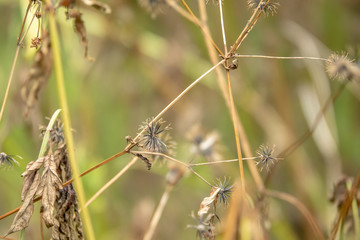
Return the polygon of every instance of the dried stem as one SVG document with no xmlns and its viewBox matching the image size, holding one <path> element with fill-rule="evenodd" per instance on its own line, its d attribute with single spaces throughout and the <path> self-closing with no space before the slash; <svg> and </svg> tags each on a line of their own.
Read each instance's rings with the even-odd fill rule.
<svg viewBox="0 0 360 240">
<path fill-rule="evenodd" d="M 125 167 L 110 180 L 100 189 L 86 202 L 84 207 L 86 208 L 99 196 L 108 188 L 119 178 L 133 165 L 135 164 L 138 158 L 136 157 L 134 157 Z M 79 211 L 80 212 L 82 209 L 79 210 Z"/>
<path fill-rule="evenodd" d="M 192 11 L 185 1 L 186 0 L 181 0 L 182 3 L 187 10 L 191 15 L 193 18 L 196 25 L 198 25 L 201 30 L 206 38 L 208 39 L 219 54 L 224 58 L 225 58 L 225 56 L 214 41 L 209 33 L 209 31 L 205 31 L 205 30 L 199 20 Z"/>
<path fill-rule="evenodd" d="M 260 7 L 264 1 L 262 0 L 258 5 L 257 9 L 254 11 L 247 24 L 231 48 L 229 52 L 230 55 L 234 53 L 236 53 L 235 52 L 241 44 L 248 34 L 252 29 L 261 15 L 263 11 L 263 10 L 270 1 L 271 0 L 267 0 L 264 6 L 261 9 Z"/>
<path fill-rule="evenodd" d="M 169 198 L 170 192 L 172 191 L 173 187 L 172 185 L 168 185 L 165 189 L 165 190 L 157 207 L 153 216 L 151 220 L 150 225 L 145 234 L 143 240 L 150 240 L 152 239 L 161 216 Z"/>
<path fill-rule="evenodd" d="M 271 197 L 277 198 L 281 200 L 285 201 L 291 204 L 295 207 L 302 213 L 313 230 L 316 236 L 316 239 L 320 239 L 324 240 L 325 238 L 320 228 L 315 219 L 312 215 L 311 213 L 302 202 L 293 196 L 289 194 L 277 191 L 271 190 L 265 190 L 265 194 Z"/>
<path fill-rule="evenodd" d="M 357 173 L 356 177 L 351 188 L 351 190 L 347 196 L 346 200 L 341 209 L 340 214 L 336 222 L 331 231 L 331 234 L 329 238 L 330 240 L 334 240 L 336 237 L 337 232 L 340 225 L 343 220 L 345 219 L 352 204 L 352 202 L 357 193 L 358 189 L 360 185 L 360 169 Z"/>
<path fill-rule="evenodd" d="M 258 55 L 248 55 L 238 54 L 234 54 L 233 57 L 240 58 L 256 58 L 271 59 L 275 59 L 292 60 L 318 60 L 322 61 L 329 62 L 329 60 L 324 58 L 314 57 L 290 57 L 276 56 Z"/>
<path fill-rule="evenodd" d="M 233 162 L 237 162 L 240 160 L 236 159 L 232 159 L 230 160 L 224 160 L 220 161 L 208 162 L 193 164 L 189 164 L 189 166 L 193 167 L 194 166 L 211 165 L 226 163 Z M 259 157 L 252 157 L 250 158 L 243 158 L 241 159 L 242 161 L 251 160 L 257 159 Z"/>
<path fill-rule="evenodd" d="M 175 163 L 186 167 L 191 171 L 203 181 L 211 187 L 215 187 L 211 184 L 199 174 L 194 170 L 191 168 L 191 164 L 185 163 L 179 160 L 162 153 L 156 152 L 138 151 L 131 151 L 131 153 L 138 154 L 144 154 L 158 156 L 163 157 L 163 158 L 171 161 Z"/>
</svg>

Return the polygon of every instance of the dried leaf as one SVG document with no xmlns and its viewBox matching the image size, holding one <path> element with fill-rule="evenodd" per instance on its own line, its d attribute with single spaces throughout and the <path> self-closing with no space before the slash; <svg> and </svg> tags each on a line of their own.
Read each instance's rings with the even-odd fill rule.
<svg viewBox="0 0 360 240">
<path fill-rule="evenodd" d="M 25 80 L 21 89 L 21 97 L 25 104 L 25 116 L 27 116 L 29 110 L 37 104 L 39 99 L 39 94 L 42 89 L 46 84 L 50 76 L 52 68 L 53 60 L 52 52 L 51 50 L 48 32 L 44 31 L 42 38 L 42 44 L 39 50 L 35 55 L 34 62 L 30 70 L 28 78 Z"/>
<path fill-rule="evenodd" d="M 30 162 L 27 166 L 27 168 L 24 174 L 27 173 L 24 179 L 24 183 L 22 191 L 22 199 L 24 202 L 22 206 L 19 211 L 15 217 L 11 226 L 7 234 L 6 235 L 19 231 L 25 228 L 29 225 L 29 222 L 34 210 L 33 200 L 36 195 L 37 190 L 40 183 L 41 182 L 39 169 L 42 164 L 40 159 L 34 162 Z"/>
<path fill-rule="evenodd" d="M 98 10 L 102 11 L 107 14 L 110 14 L 111 13 L 111 9 L 107 4 L 99 2 L 95 0 L 82 0 L 82 1 L 85 5 L 93 7 Z"/>
<path fill-rule="evenodd" d="M 81 40 L 81 44 L 83 45 L 84 49 L 84 55 L 89 61 L 93 61 L 94 60 L 92 57 L 88 56 L 88 42 L 86 30 L 84 23 L 84 22 L 81 17 L 82 13 L 74 9 L 72 9 L 69 13 L 69 15 L 67 15 L 71 18 L 74 18 L 74 29 L 76 33 L 80 36 Z"/>
<path fill-rule="evenodd" d="M 36 196 L 36 192 L 39 184 L 40 178 L 40 174 L 39 170 L 43 164 L 44 158 L 42 157 L 38 159 L 38 160 L 30 162 L 26 167 L 26 171 L 20 176 L 24 177 L 24 182 L 23 184 L 21 198 L 24 202 L 30 193 L 34 196 L 32 197 Z M 36 187 L 35 192 L 33 193 L 29 190 Z"/>
<path fill-rule="evenodd" d="M 53 155 L 49 156 L 51 157 L 47 157 L 44 163 L 44 171 L 42 175 L 42 182 L 44 182 L 45 183 L 42 194 L 42 208 L 43 214 L 42 216 L 46 225 L 48 228 L 54 225 L 54 204 L 55 204 L 57 188 L 62 188 L 62 182 L 60 178 L 58 176 L 56 171 L 57 167 L 55 163 Z"/>
<path fill-rule="evenodd" d="M 221 189 L 219 188 L 217 188 L 213 191 L 212 191 L 209 197 L 205 197 L 202 202 L 201 201 L 200 207 L 198 211 L 198 215 L 201 219 L 202 218 L 209 213 L 210 208 L 211 204 L 216 203 L 218 197 L 218 193 L 219 193 Z"/>
<path fill-rule="evenodd" d="M 28 226 L 29 224 L 30 219 L 33 213 L 34 209 L 33 199 L 28 198 L 24 203 L 15 217 L 15 218 L 8 232 L 5 236 L 15 232 L 20 231 Z"/>
</svg>

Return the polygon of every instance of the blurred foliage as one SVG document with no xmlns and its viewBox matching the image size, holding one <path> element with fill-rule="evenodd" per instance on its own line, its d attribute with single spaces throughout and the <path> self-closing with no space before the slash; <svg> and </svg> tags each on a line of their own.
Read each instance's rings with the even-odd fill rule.
<svg viewBox="0 0 360 240">
<path fill-rule="evenodd" d="M 168 7 L 164 7 L 154 19 L 134 0 L 106 0 L 113 10 L 110 16 L 80 5 L 89 39 L 89 55 L 96 60 L 91 62 L 84 58 L 84 51 L 70 21 L 66 21 L 64 9 L 57 12 L 62 48 L 62 54 L 68 99 L 73 124 L 77 159 L 82 172 L 126 147 L 125 135 L 135 136 L 141 123 L 159 112 L 187 86 L 211 67 L 204 40 L 198 28 Z M 308 127 L 300 94 L 315 91 L 317 99 L 323 104 L 329 94 L 339 83 L 328 79 L 322 80 L 325 70 L 322 63 L 293 60 L 239 59 L 239 68 L 231 72 L 235 101 L 253 152 L 263 143 L 276 144 L 278 153 Z M 327 128 L 317 131 L 318 137 L 311 138 L 276 168 L 270 187 L 297 196 L 311 211 L 325 232 L 329 232 L 336 215 L 336 207 L 328 201 L 333 185 L 343 173 L 353 177 L 360 166 L 360 87 L 358 83 L 351 83 L 327 114 Z M 281 1 L 277 15 L 262 17 L 237 52 L 244 54 L 257 54 L 283 56 L 319 56 L 327 58 L 332 52 L 349 51 L 350 56 L 360 56 L 360 2 L 356 0 L 305 0 Z M 29 161 L 35 160 L 40 148 L 39 126 L 47 123 L 46 119 L 59 107 L 55 82 L 53 75 L 41 93 L 39 105 L 31 110 L 28 116 L 24 117 L 24 106 L 20 96 L 20 88 L 30 69 L 34 53 L 28 52 L 30 42 L 26 42 L 18 61 L 8 103 L 0 128 L 0 151 L 22 156 L 19 167 L 0 171 L 0 215 L 19 206 L 22 181 L 21 174 Z M 95 233 L 98 239 L 136 239 L 139 231 L 144 231 L 165 187 L 166 164 L 156 163 L 149 172 L 145 164 L 140 161 L 89 206 Z M 185 162 L 191 161 L 189 133 L 194 126 L 199 124 L 209 132 L 216 131 L 220 137 L 219 143 L 222 159 L 237 158 L 230 115 L 217 84 L 216 76 L 212 73 L 179 102 L 163 118 L 172 125 L 171 136 L 177 144 L 176 157 Z M 194 222 L 189 213 L 197 210 L 202 199 L 210 194 L 211 189 L 190 172 L 172 192 L 155 234 L 155 239 L 195 239 L 195 231 L 185 227 Z M 10 71 L 26 1 L 0 0 L 0 95 L 2 100 Z M 302 215 L 292 206 L 276 200 L 270 202 L 269 223 L 269 239 L 311 239 L 312 232 Z M 223 7 L 228 46 L 234 41 L 251 15 L 245 1 L 225 0 Z M 130 156 L 124 156 L 111 162 L 82 178 L 88 199 L 130 160 Z M 195 169 L 208 181 L 214 182 L 217 177 L 228 176 L 234 180 L 239 177 L 238 163 L 228 163 L 216 167 L 200 166 Z M 210 28 L 216 43 L 222 47 L 222 42 L 218 6 L 209 2 L 207 6 Z M 39 217 L 35 215 L 26 233 L 26 239 L 39 239 Z M 256 198 L 254 184 L 246 166 L 247 190 Z M 0 221 L 0 234 L 5 233 L 10 226 L 13 216 Z M 198 14 L 197 1 L 188 1 L 189 6 Z M 334 145 L 327 138 L 324 132 L 330 131 Z M 220 219 L 225 215 L 225 210 L 219 209 Z M 196 158 L 197 163 L 204 158 Z"/>
</svg>

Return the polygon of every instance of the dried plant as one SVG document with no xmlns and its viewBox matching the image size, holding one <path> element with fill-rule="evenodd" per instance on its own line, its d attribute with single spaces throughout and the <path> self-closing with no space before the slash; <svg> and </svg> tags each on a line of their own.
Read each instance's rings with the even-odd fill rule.
<svg viewBox="0 0 360 240">
<path fill-rule="evenodd" d="M 59 42 L 64 36 L 59 37 L 55 17 L 58 9 L 65 8 L 65 18 L 73 20 L 74 31 L 79 37 L 84 50 L 84 57 L 91 61 L 96 60 L 89 56 L 89 41 L 83 16 L 86 12 L 80 12 L 79 4 L 91 7 L 105 13 L 111 13 L 109 5 L 93 0 L 70 0 L 50 1 L 30 0 L 28 5 L 17 43 L 17 49 L 5 94 L 0 116 L 1 121 L 15 69 L 16 60 L 21 47 L 25 47 L 24 39 L 33 23 L 37 21 L 37 33 L 31 37 L 29 47 L 37 50 L 33 64 L 20 90 L 22 99 L 26 106 L 26 113 L 40 102 L 40 95 L 50 77 L 54 63 L 60 105 L 64 112 L 63 122 L 50 119 L 51 127 L 41 127 L 43 144 L 38 158 L 28 164 L 22 176 L 24 180 L 21 195 L 23 203 L 16 211 L 0 217 L 0 219 L 18 211 L 7 235 L 25 229 L 28 225 L 34 210 L 34 203 L 41 200 L 40 214 L 45 224 L 51 231 L 52 239 L 86 239 L 95 239 L 90 217 L 87 211 L 87 206 L 134 165 L 138 159 L 145 163 L 148 171 L 157 166 L 155 159 L 162 159 L 169 168 L 166 178 L 166 186 L 143 239 L 152 239 L 173 189 L 187 173 L 195 175 L 197 179 L 209 186 L 209 196 L 202 198 L 196 217 L 192 212 L 192 217 L 196 223 L 187 226 L 196 230 L 197 236 L 201 239 L 213 239 L 217 238 L 216 219 L 221 220 L 216 211 L 219 203 L 236 210 L 234 214 L 228 211 L 223 231 L 224 239 L 246 236 L 246 223 L 251 222 L 249 229 L 260 229 L 259 233 L 248 237 L 261 236 L 264 240 L 269 229 L 262 220 L 268 219 L 261 207 L 266 198 L 276 198 L 287 202 L 299 210 L 312 229 L 316 239 L 324 239 L 324 233 L 313 214 L 302 202 L 300 197 L 269 189 L 269 183 L 272 176 L 277 176 L 273 170 L 279 160 L 282 160 L 301 146 L 311 137 L 328 109 L 330 109 L 348 82 L 360 82 L 360 67 L 345 54 L 333 54 L 327 59 L 319 57 L 290 57 L 259 55 L 247 55 L 236 52 L 263 15 L 276 15 L 280 4 L 270 0 L 247 0 L 251 16 L 228 49 L 227 35 L 225 24 L 224 6 L 228 2 L 221 0 L 212 0 L 213 5 L 204 5 L 211 1 L 198 0 L 200 17 L 192 10 L 194 3 L 188 5 L 185 0 L 139 0 L 139 4 L 147 10 L 153 18 L 160 13 L 171 9 L 196 25 L 205 38 L 207 48 L 213 65 L 183 90 L 153 118 L 145 121 L 135 137 L 126 137 L 127 145 L 119 152 L 80 174 L 75 159 L 74 145 L 71 130 L 70 112 L 67 103 Z M 239 94 L 236 89 L 232 86 L 235 70 L 244 66 L 240 61 L 246 58 L 253 58 L 285 60 L 296 59 L 326 62 L 326 70 L 331 78 L 344 79 L 337 91 L 332 92 L 318 112 L 313 123 L 305 133 L 298 138 L 284 134 L 278 138 L 287 141 L 292 138 L 296 140 L 275 157 L 275 146 L 261 145 L 256 152 L 256 156 L 252 156 L 251 147 L 259 138 L 248 140 L 251 132 L 244 128 L 239 110 L 243 111 L 238 95 L 244 95 L 252 110 L 259 102 L 267 101 L 267 97 L 257 93 L 251 86 Z M 235 147 L 231 146 L 232 142 L 223 142 L 223 133 L 219 130 L 207 133 L 201 129 L 189 136 L 192 147 L 190 151 L 184 151 L 180 156 L 188 161 L 179 160 L 173 150 L 171 138 L 167 132 L 171 128 L 162 119 L 163 115 L 212 72 L 215 72 L 232 123 Z M 335 239 L 340 222 L 345 223 L 351 218 L 356 237 L 360 237 L 358 209 L 359 198 L 360 173 L 352 180 L 342 180 L 336 185 L 331 200 L 337 204 L 339 212 L 329 239 Z M 85 204 L 85 196 L 80 178 L 98 168 L 123 155 L 132 155 L 133 159 L 107 183 Z M 241 187 L 235 189 L 229 177 L 218 178 L 213 185 L 207 179 L 211 174 L 202 172 L 194 167 L 222 164 L 229 164 L 238 162 Z M 207 24 L 214 22 L 207 20 L 206 6 L 218 9 L 223 47 L 217 45 L 218 40 L 212 37 L 213 28 Z M 132 45 L 125 39 L 120 40 L 125 47 L 131 46 L 138 55 L 137 63 L 141 63 L 144 45 L 156 48 L 147 42 L 147 37 L 140 36 Z M 0 166 L 5 168 L 17 164 L 16 155 L 9 155 L 0 152 Z M 220 143 L 229 150 L 228 154 L 236 154 L 235 159 L 224 160 L 217 149 Z M 289 89 L 273 89 L 282 96 L 288 94 Z M 248 163 L 252 179 L 247 176 L 243 161 Z M 177 50 L 171 46 L 166 58 L 171 58 Z M 206 162 L 191 163 L 198 156 L 205 158 Z M 116 24 L 106 20 L 106 28 L 113 29 Z M 275 131 L 264 127 L 270 139 Z M 266 169 L 268 173 L 264 180 L 260 172 Z M 237 193 L 236 201 L 231 199 L 232 191 Z M 249 113 L 250 118 L 257 114 L 256 109 Z M 165 72 L 171 76 L 173 70 L 169 68 Z M 249 180 L 253 180 L 256 185 L 254 189 Z M 167 94 L 173 93 L 168 89 L 164 89 Z M 31 20 L 28 26 L 25 20 Z M 73 181 L 78 192 L 72 186 Z M 350 208 L 353 214 L 347 214 Z M 255 93 L 247 95 L 247 91 Z M 256 65 L 257 71 L 261 67 Z M 81 220 L 80 211 L 84 220 Z M 349 203 L 353 204 L 351 209 Z"/>
</svg>

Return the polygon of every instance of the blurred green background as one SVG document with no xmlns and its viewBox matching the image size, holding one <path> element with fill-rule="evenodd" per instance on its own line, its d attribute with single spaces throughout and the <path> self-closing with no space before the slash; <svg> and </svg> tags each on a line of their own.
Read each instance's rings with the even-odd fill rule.
<svg viewBox="0 0 360 240">
<path fill-rule="evenodd" d="M 86 6 L 79 6 L 89 38 L 89 55 L 96 60 L 91 62 L 84 58 L 84 51 L 79 38 L 74 32 L 72 21 L 66 21 L 63 9 L 57 12 L 66 86 L 76 147 L 76 155 L 81 172 L 122 150 L 126 144 L 125 135 L 135 136 L 141 123 L 159 112 L 194 80 L 211 67 L 204 39 L 198 28 L 165 5 L 155 19 L 136 1 L 127 0 L 107 1 L 113 12 L 109 16 Z M 324 103 L 331 92 L 338 87 L 339 82 L 328 79 L 323 63 L 317 61 L 249 59 L 240 59 L 238 69 L 231 72 L 235 102 L 253 152 L 262 144 L 277 145 L 277 154 L 305 131 L 316 114 L 318 104 Z M 360 83 L 350 83 L 326 116 L 327 120 L 310 139 L 278 166 L 269 188 L 290 193 L 302 201 L 311 211 L 327 234 L 336 216 L 336 207 L 328 202 L 333 185 L 343 173 L 354 177 L 360 166 Z M 326 58 L 333 52 L 347 51 L 356 58 L 360 53 L 360 2 L 356 0 L 281 0 L 277 15 L 262 17 L 237 52 L 243 54 L 255 54 L 285 56 L 320 56 Z M 22 156 L 19 167 L 0 171 L 0 215 L 19 206 L 22 181 L 20 176 L 28 162 L 36 159 L 40 148 L 39 125 L 47 124 L 47 119 L 59 106 L 56 86 L 53 74 L 41 92 L 39 104 L 24 118 L 24 105 L 20 96 L 20 90 L 33 61 L 33 54 L 27 41 L 20 54 L 8 103 L 0 127 L 0 151 Z M 149 220 L 165 188 L 166 164 L 156 163 L 149 172 L 144 163 L 140 161 L 88 207 L 97 239 L 137 239 L 148 226 Z M 217 84 L 216 76 L 212 73 L 162 117 L 173 127 L 170 133 L 177 145 L 175 156 L 184 162 L 191 159 L 189 135 L 194 126 L 200 125 L 207 132 L 217 132 L 219 138 L 216 144 L 222 159 L 237 158 L 230 115 Z M 196 239 L 195 230 L 185 228 L 194 222 L 190 215 L 192 211 L 196 212 L 202 199 L 210 194 L 211 189 L 192 174 L 187 174 L 172 192 L 153 239 Z M 17 39 L 27 1 L 0 0 L 0 97 L 3 98 L 15 51 Z M 276 200 L 270 201 L 269 210 L 270 226 L 269 239 L 311 239 L 312 232 L 302 215 L 290 205 Z M 225 0 L 223 7 L 228 45 L 232 45 L 252 13 L 245 1 Z M 131 156 L 122 156 L 82 178 L 88 199 L 129 162 Z M 211 182 L 220 177 L 227 176 L 234 180 L 239 178 L 238 163 L 229 163 L 217 167 L 203 166 L 196 169 L 206 179 Z M 207 7 L 210 29 L 217 44 L 222 47 L 221 30 L 218 5 L 209 3 Z M 35 212 L 24 239 L 39 239 L 39 204 L 35 205 Z M 246 179 L 249 193 L 256 199 L 255 185 L 246 166 Z M 0 221 L 0 235 L 4 235 L 13 220 L 13 216 Z M 191 7 L 198 16 L 198 1 L 188 1 Z M 218 214 L 221 219 L 226 211 L 221 207 Z M 193 161 L 202 162 L 204 158 L 198 157 Z"/>
</svg>

